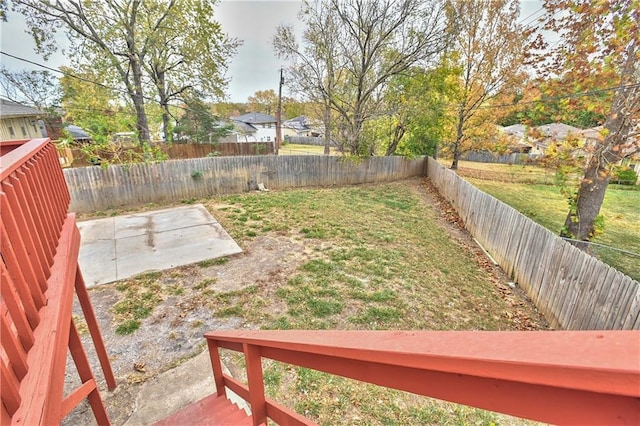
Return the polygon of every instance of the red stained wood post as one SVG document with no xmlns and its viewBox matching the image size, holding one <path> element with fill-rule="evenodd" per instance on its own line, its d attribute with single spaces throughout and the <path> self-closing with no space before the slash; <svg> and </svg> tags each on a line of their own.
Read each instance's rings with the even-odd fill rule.
<svg viewBox="0 0 640 426">
<path fill-rule="evenodd" d="M 247 376 L 249 387 L 249 400 L 252 412 L 254 426 L 266 423 L 267 419 L 267 415 L 262 368 L 260 350 L 257 346 L 243 344 L 243 348 L 247 369 Z"/>
<path fill-rule="evenodd" d="M 209 339 L 207 342 L 216 387 L 216 392 L 218 396 L 222 396 L 226 397 L 226 390 L 222 366 L 220 358 L 219 349 L 215 341 Z"/>
</svg>

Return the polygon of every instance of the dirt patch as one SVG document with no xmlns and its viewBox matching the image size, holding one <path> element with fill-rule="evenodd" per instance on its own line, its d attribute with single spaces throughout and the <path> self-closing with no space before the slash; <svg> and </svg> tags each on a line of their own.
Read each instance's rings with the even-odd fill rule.
<svg viewBox="0 0 640 426">
<path fill-rule="evenodd" d="M 252 285 L 259 285 L 276 289 L 278 282 L 285 281 L 306 258 L 305 249 L 302 243 L 283 236 L 261 236 L 244 243 L 244 253 L 229 257 L 225 263 L 206 266 L 191 265 L 164 271 L 157 281 L 165 288 L 171 288 L 179 283 L 183 290 L 181 294 L 168 294 L 154 309 L 152 315 L 143 320 L 139 329 L 131 334 L 117 335 L 112 307 L 122 299 L 122 292 L 118 290 L 117 283 L 103 285 L 90 289 L 90 296 L 110 358 L 118 386 L 114 392 L 108 392 L 89 337 L 82 319 L 81 309 L 77 303 L 74 309 L 79 329 L 83 332 L 83 342 L 92 362 L 92 368 L 100 383 L 101 392 L 112 423 L 116 425 L 124 423 L 134 410 L 135 396 L 141 383 L 199 353 L 205 348 L 203 333 L 211 330 L 255 328 L 239 317 L 216 318 L 205 299 L 212 294 L 237 291 Z M 64 422 L 68 425 L 94 424 L 93 416 L 87 404 L 82 404 Z M 73 365 L 68 361 L 67 385 L 74 385 L 78 383 Z M 271 306 L 267 309 L 279 309 Z"/>
<path fill-rule="evenodd" d="M 121 335 L 115 332 L 117 322 L 113 307 L 123 300 L 125 294 L 117 282 L 90 289 L 90 295 L 111 361 L 118 385 L 115 391 L 108 393 L 87 332 L 83 333 L 83 341 L 88 351 L 112 424 L 122 425 L 135 409 L 136 396 L 142 383 L 194 356 L 205 349 L 204 333 L 209 330 L 255 328 L 257 323 L 238 315 L 216 315 L 215 295 L 239 294 L 248 298 L 260 296 L 265 302 L 263 309 L 274 317 L 287 308 L 273 293 L 293 276 L 298 267 L 313 257 L 316 250 L 323 249 L 327 241 L 305 238 L 295 232 L 279 233 L 273 231 L 241 242 L 244 253 L 228 257 L 225 261 L 204 262 L 161 272 L 154 281 L 160 285 L 155 294 L 161 301 L 153 308 L 151 315 L 143 319 L 138 330 L 131 334 Z M 410 188 L 432 206 L 438 223 L 455 241 L 473 254 L 478 264 L 486 273 L 510 308 L 504 316 L 514 329 L 534 329 L 547 328 L 546 322 L 518 287 L 512 288 L 503 271 L 489 260 L 464 228 L 462 221 L 426 178 L 406 181 Z M 63 422 L 68 425 L 94 424 L 93 416 L 87 404 L 82 404 Z M 78 383 L 73 366 L 69 361 L 67 384 Z M 80 307 L 75 305 L 74 312 L 82 319 Z M 242 294 L 253 288 L 257 293 Z M 77 321 L 81 330 L 85 328 L 81 321 Z"/>
</svg>

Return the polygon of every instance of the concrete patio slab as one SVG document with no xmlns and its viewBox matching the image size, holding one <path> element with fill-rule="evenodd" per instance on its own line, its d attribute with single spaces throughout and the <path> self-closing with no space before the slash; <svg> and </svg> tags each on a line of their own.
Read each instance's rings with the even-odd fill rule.
<svg viewBox="0 0 640 426">
<path fill-rule="evenodd" d="M 147 271 L 162 270 L 243 252 L 242 250 L 216 220 L 210 214 L 202 204 L 80 222 L 78 224 L 82 238 L 79 261 L 87 287 L 111 282 L 131 277 Z"/>
</svg>

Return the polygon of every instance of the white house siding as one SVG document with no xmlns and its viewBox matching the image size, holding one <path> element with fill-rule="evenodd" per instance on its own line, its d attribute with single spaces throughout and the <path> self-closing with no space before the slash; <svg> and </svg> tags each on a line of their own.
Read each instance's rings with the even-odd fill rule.
<svg viewBox="0 0 640 426">
<path fill-rule="evenodd" d="M 41 138 L 42 135 L 37 123 L 38 117 L 19 117 L 17 118 L 8 118 L 0 120 L 0 140 L 4 141 L 7 140 L 15 140 Z"/>
<path fill-rule="evenodd" d="M 258 129 L 255 135 L 256 141 L 261 142 L 275 141 L 276 135 L 276 127 L 275 123 L 270 124 L 269 123 L 265 124 L 253 124 Z"/>
</svg>

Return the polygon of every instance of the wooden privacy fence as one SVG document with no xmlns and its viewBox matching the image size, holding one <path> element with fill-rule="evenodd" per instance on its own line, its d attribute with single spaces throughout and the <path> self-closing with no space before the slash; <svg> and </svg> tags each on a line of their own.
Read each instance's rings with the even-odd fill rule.
<svg viewBox="0 0 640 426">
<path fill-rule="evenodd" d="M 229 193 L 239 193 L 256 189 L 261 182 L 267 189 L 279 189 L 386 182 L 424 175 L 424 159 L 408 160 L 402 157 L 374 157 L 356 162 L 339 157 L 325 156 L 244 156 L 240 157 L 221 157 L 175 160 L 146 164 L 136 164 L 127 166 L 113 165 L 107 168 L 91 167 L 65 169 L 64 174 L 71 193 L 71 210 L 78 212 L 95 211 L 122 206 L 156 202 L 177 201 Z"/>
<path fill-rule="evenodd" d="M 427 174 L 438 190 L 452 205 L 463 220 L 466 228 L 495 259 L 511 278 L 520 285 L 554 327 L 575 330 L 620 329 L 640 329 L 640 284 L 636 281 L 577 248 L 495 198 L 479 190 L 431 158 L 427 158 Z"/>
<path fill-rule="evenodd" d="M 221 142 L 219 143 L 176 143 L 172 144 L 160 143 L 156 145 L 170 159 L 185 159 L 205 157 L 210 155 L 221 156 L 233 156 L 262 155 L 273 154 L 274 150 L 274 142 Z M 73 167 L 83 167 L 92 165 L 88 157 L 84 154 L 80 148 L 68 149 L 68 152 L 61 152 L 61 164 L 64 159 L 70 158 L 69 165 Z M 104 155 L 105 160 L 112 160 L 113 154 L 106 151 L 100 155 Z M 142 154 L 142 148 L 138 146 L 125 148 Z"/>
</svg>

